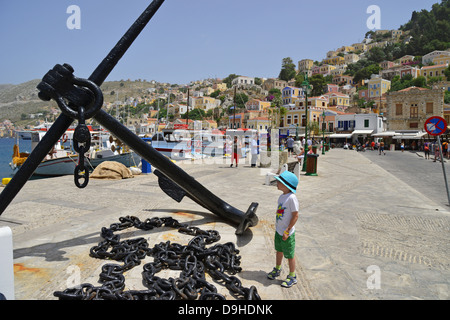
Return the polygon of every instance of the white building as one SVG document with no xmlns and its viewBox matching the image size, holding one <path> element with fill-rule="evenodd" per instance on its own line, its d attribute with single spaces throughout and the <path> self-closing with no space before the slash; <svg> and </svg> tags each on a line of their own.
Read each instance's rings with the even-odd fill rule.
<svg viewBox="0 0 450 320">
<path fill-rule="evenodd" d="M 336 115 L 336 123 L 337 125 L 336 130 L 337 134 L 329 136 L 332 138 L 345 138 L 354 143 L 359 140 L 365 141 L 373 135 L 380 133 L 385 131 L 385 123 L 382 116 L 374 113 L 369 114 L 346 114 Z"/>
<path fill-rule="evenodd" d="M 441 56 L 450 56 L 450 52 L 448 51 L 441 51 L 437 50 L 423 56 L 422 59 L 422 63 L 423 65 L 427 65 L 433 61 L 433 59 L 434 59 Z"/>
<path fill-rule="evenodd" d="M 254 85 L 255 83 L 255 78 L 251 77 L 241 76 L 239 76 L 232 81 L 232 85 Z"/>
</svg>

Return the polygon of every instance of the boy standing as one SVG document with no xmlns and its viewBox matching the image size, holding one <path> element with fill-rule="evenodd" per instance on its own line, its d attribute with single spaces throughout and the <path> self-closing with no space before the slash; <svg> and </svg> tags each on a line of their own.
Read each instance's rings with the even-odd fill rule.
<svg viewBox="0 0 450 320">
<path fill-rule="evenodd" d="M 275 177 L 278 189 L 284 193 L 278 198 L 278 206 L 276 214 L 275 251 L 276 249 L 276 267 L 268 274 L 268 278 L 273 280 L 281 275 L 281 265 L 283 256 L 288 259 L 289 269 L 289 274 L 284 282 L 282 282 L 281 286 L 289 288 L 296 284 L 297 280 L 295 272 L 295 225 L 298 219 L 299 204 L 296 195 L 296 191 L 298 184 L 298 179 L 292 172 L 286 171 L 279 176 Z"/>
</svg>

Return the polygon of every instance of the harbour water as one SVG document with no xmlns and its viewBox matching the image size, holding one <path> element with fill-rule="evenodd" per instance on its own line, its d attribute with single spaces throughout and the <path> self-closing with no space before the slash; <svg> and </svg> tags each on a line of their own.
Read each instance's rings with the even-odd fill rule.
<svg viewBox="0 0 450 320">
<path fill-rule="evenodd" d="M 0 141 L 0 179 L 5 178 L 12 177 L 17 170 L 13 171 L 9 164 L 12 161 L 13 147 L 16 142 L 16 138 L 1 138 Z M 19 140 L 20 152 L 31 152 L 31 140 Z"/>
</svg>

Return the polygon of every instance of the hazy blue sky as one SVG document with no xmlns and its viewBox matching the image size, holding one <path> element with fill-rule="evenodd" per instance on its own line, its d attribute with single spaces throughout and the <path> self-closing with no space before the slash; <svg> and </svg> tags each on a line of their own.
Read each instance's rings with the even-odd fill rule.
<svg viewBox="0 0 450 320">
<path fill-rule="evenodd" d="M 409 20 L 413 10 L 430 10 L 432 5 L 441 0 L 346 0 L 334 1 L 276 0 L 166 0 L 160 9 L 111 74 L 107 80 L 143 79 L 182 84 L 195 80 L 213 77 L 224 78 L 231 73 L 255 77 L 278 77 L 283 57 L 291 57 L 296 64 L 301 59 L 308 58 L 321 61 L 328 51 L 362 41 L 368 29 L 367 21 L 371 14 L 366 13 L 369 5 L 378 5 L 381 11 L 381 29 L 396 29 Z M 69 63 L 74 67 L 76 76 L 87 78 L 152 0 L 0 0 L 0 83 L 16 84 L 34 79 L 39 79 L 56 64 Z M 80 7 L 80 29 L 68 29 L 67 22 L 71 14 L 66 11 L 71 4 Z"/>
</svg>

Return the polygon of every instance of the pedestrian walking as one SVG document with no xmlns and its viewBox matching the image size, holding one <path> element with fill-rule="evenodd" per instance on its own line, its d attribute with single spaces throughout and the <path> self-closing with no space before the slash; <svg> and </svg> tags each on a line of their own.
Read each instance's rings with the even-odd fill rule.
<svg viewBox="0 0 450 320">
<path fill-rule="evenodd" d="M 402 152 L 404 152 L 405 146 L 403 141 L 401 144 L 401 148 Z"/>
<path fill-rule="evenodd" d="M 379 154 L 380 156 L 382 152 L 384 155 L 386 155 L 385 150 L 384 152 L 385 145 L 383 140 L 381 140 L 379 144 Z"/>
<path fill-rule="evenodd" d="M 443 141 L 442 143 L 442 147 L 443 157 L 446 157 L 448 153 L 448 143 L 447 141 Z"/>
<path fill-rule="evenodd" d="M 294 148 L 293 150 L 294 146 L 294 140 L 291 135 L 290 137 L 289 135 L 289 137 L 286 142 L 286 146 L 288 151 L 288 156 L 290 156 L 293 154 Z"/>
<path fill-rule="evenodd" d="M 425 159 L 428 159 L 429 161 L 430 157 L 430 146 L 429 142 L 426 142 L 424 145 L 424 155 Z"/>
<path fill-rule="evenodd" d="M 276 228 L 275 237 L 276 265 L 272 271 L 267 275 L 269 279 L 273 280 L 281 275 L 281 266 L 283 257 L 288 260 L 289 268 L 289 274 L 286 279 L 281 285 L 283 287 L 289 288 L 297 283 L 297 279 L 295 271 L 295 225 L 298 219 L 299 209 L 299 204 L 296 195 L 298 183 L 298 178 L 292 173 L 288 171 L 284 171 L 280 176 L 276 176 L 277 183 L 277 187 L 282 193 L 278 200 L 278 205 L 276 213 Z"/>
<path fill-rule="evenodd" d="M 237 136 L 234 136 L 234 139 L 232 149 L 232 156 L 231 163 L 230 167 L 233 167 L 233 161 L 237 162 L 236 163 L 236 168 L 238 167 L 239 157 L 239 153 L 241 149 L 241 143 Z"/>
<path fill-rule="evenodd" d="M 433 162 L 436 162 L 437 160 L 442 161 L 442 159 L 440 159 L 440 153 L 439 144 L 436 142 L 435 141 L 434 148 L 434 158 Z"/>
</svg>

